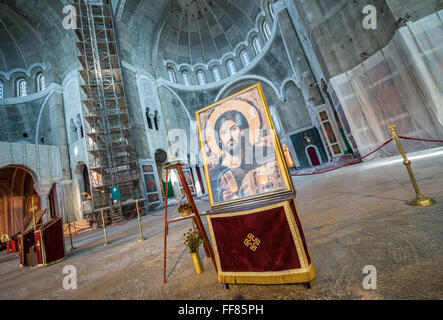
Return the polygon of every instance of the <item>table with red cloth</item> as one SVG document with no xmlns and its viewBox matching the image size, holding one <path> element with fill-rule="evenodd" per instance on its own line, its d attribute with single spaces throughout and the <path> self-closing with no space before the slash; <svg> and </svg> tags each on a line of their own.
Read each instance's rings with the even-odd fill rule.
<svg viewBox="0 0 443 320">
<path fill-rule="evenodd" d="M 35 239 L 37 256 L 38 266 L 47 266 L 59 262 L 65 258 L 65 251 L 64 236 L 62 218 L 57 218 L 48 222 L 41 227 L 36 231 L 34 235 Z"/>
<path fill-rule="evenodd" d="M 308 283 L 315 278 L 315 270 L 312 264 L 301 224 L 297 214 L 295 199 L 282 201 L 259 208 L 228 213 L 216 214 L 211 214 L 207 216 L 210 232 L 212 239 L 218 272 L 218 282 L 229 284 L 275 284 Z"/>
<path fill-rule="evenodd" d="M 62 219 L 60 218 L 56 218 L 44 224 L 35 231 L 33 228 L 19 236 L 20 266 L 32 266 L 36 265 L 41 266 L 47 266 L 63 260 L 65 257 L 65 249 L 63 228 Z"/>
</svg>

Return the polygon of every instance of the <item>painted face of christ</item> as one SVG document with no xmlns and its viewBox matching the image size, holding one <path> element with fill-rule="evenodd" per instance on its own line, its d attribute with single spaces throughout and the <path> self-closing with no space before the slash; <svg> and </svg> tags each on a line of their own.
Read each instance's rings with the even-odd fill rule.
<svg viewBox="0 0 443 320">
<path fill-rule="evenodd" d="M 205 108 L 196 113 L 199 120 L 199 133 L 202 144 L 203 157 L 212 206 L 229 202 L 240 201 L 270 193 L 276 193 L 288 191 L 282 169 L 278 161 L 279 155 L 272 131 L 272 124 L 268 115 L 260 86 L 258 85 Z M 273 166 L 277 166 L 277 170 L 273 170 Z"/>
<path fill-rule="evenodd" d="M 241 130 L 237 123 L 231 120 L 226 120 L 223 124 L 220 129 L 220 138 L 222 145 L 222 150 L 227 151 L 231 154 L 238 154 L 239 149 L 241 146 Z"/>
<path fill-rule="evenodd" d="M 236 111 L 231 111 L 224 114 L 216 123 L 215 129 L 219 136 L 219 146 L 223 152 L 223 160 L 230 156 L 230 164 L 236 167 L 241 165 L 245 150 L 243 150 L 248 137 L 248 125 L 247 121 L 241 113 Z M 235 163 L 231 163 L 233 159 Z"/>
</svg>

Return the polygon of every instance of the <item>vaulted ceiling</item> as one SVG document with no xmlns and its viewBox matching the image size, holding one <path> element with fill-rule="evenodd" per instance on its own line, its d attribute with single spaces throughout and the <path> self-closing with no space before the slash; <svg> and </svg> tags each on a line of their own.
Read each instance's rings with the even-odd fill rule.
<svg viewBox="0 0 443 320">
<path fill-rule="evenodd" d="M 261 0 L 116 0 L 112 0 L 115 16 L 115 23 L 120 50 L 121 59 L 154 75 L 153 54 L 158 39 L 159 54 L 161 59 L 169 59 L 175 62 L 192 64 L 205 63 L 213 59 L 219 59 L 228 52 L 232 52 L 236 45 L 245 40 L 248 32 L 254 27 L 256 18 L 260 11 Z M 63 7 L 70 1 L 64 0 L 41 0 L 37 1 L 21 0 L 0 0 L 0 71 L 6 72 L 16 68 L 26 68 L 35 63 L 46 63 L 56 69 L 61 77 L 76 67 L 74 39 L 73 32 L 63 29 Z"/>
<path fill-rule="evenodd" d="M 26 69 L 33 63 L 43 61 L 36 46 L 38 46 L 38 41 L 33 33 L 27 24 L 20 18 L 15 11 L 9 8 L 4 5 L 0 4 L 0 71 L 8 72 L 9 71 L 16 68 L 21 68 Z"/>
<path fill-rule="evenodd" d="M 63 5 L 62 1 L 40 1 L 18 0 L 0 0 L 0 71 L 7 72 L 13 69 L 20 68 L 26 69 L 34 63 L 47 63 L 60 73 L 73 68 L 73 62 L 75 58 L 75 48 L 72 44 L 73 34 L 63 28 Z"/>
<path fill-rule="evenodd" d="M 198 63 L 205 64 L 214 59 L 221 59 L 223 55 L 234 50 L 238 44 L 246 39 L 249 31 L 254 28 L 257 17 L 261 11 L 259 0 L 177 0 L 165 15 L 159 43 L 159 48 L 162 52 L 163 59 L 173 61 L 179 64 L 184 63 L 194 65 Z"/>
</svg>

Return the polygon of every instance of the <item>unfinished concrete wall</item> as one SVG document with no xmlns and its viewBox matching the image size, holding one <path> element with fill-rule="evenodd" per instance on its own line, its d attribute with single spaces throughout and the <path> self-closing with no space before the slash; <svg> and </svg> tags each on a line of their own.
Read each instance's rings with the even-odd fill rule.
<svg viewBox="0 0 443 320">
<path fill-rule="evenodd" d="M 35 140 L 35 130 L 39 113 L 44 100 L 44 98 L 40 98 L 40 99 L 26 103 L 0 105 L 0 125 L 2 129 L 0 132 L 0 141 L 7 142 L 13 142 L 20 141 L 33 144 Z"/>
<path fill-rule="evenodd" d="M 23 98 L 7 99 L 0 103 L 0 126 L 3 128 L 0 133 L 0 141 L 5 142 L 21 142 L 31 144 L 42 144 L 55 146 L 59 146 L 61 151 L 61 159 L 63 174 L 63 178 L 69 179 L 71 175 L 70 173 L 69 156 L 67 145 L 66 131 L 64 121 L 64 106 L 61 92 L 50 87 L 46 91 Z"/>
<path fill-rule="evenodd" d="M 437 11 L 443 7 L 443 0 L 425 0 L 421 1 L 409 0 L 374 0 L 370 1 L 362 0 L 330 0 L 326 1 L 320 0 L 288 0 L 285 2 L 292 2 L 299 12 L 304 27 L 325 74 L 326 80 L 351 69 L 388 44 L 397 29 L 403 25 L 405 21 L 414 21 Z M 374 5 L 377 10 L 377 30 L 364 30 L 362 23 L 365 16 L 362 11 L 366 5 Z M 408 15 L 408 20 L 402 19 Z"/>
<path fill-rule="evenodd" d="M 324 68 L 324 72 L 327 79 L 346 71 L 352 68 L 363 61 L 372 54 L 387 44 L 392 38 L 397 28 L 396 22 L 385 0 L 376 0 L 369 2 L 365 0 L 348 1 L 346 0 L 331 0 L 327 1 L 315 0 L 303 0 L 294 2 L 303 18 L 305 27 L 314 48 Z M 369 4 L 374 5 L 377 9 L 377 18 L 378 25 L 376 30 L 364 30 L 362 23 L 365 16 L 362 12 L 363 8 Z"/>
</svg>

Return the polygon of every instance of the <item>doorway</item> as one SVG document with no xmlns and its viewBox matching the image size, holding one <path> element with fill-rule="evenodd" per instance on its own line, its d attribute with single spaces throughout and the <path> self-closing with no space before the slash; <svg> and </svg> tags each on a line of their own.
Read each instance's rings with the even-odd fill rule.
<svg viewBox="0 0 443 320">
<path fill-rule="evenodd" d="M 33 221 L 33 217 L 32 210 L 38 213 L 41 209 L 41 204 L 40 197 L 34 188 L 36 182 L 31 171 L 26 168 L 12 166 L 0 169 L 0 193 L 2 199 L 0 209 L 0 234 L 7 234 L 11 239 L 23 232 Z M 41 218 L 36 223 L 41 222 Z"/>
<path fill-rule="evenodd" d="M 312 166 L 318 166 L 322 164 L 321 157 L 320 152 L 319 154 L 318 148 L 314 145 L 310 145 L 306 147 L 306 154 L 311 165 Z"/>
</svg>

